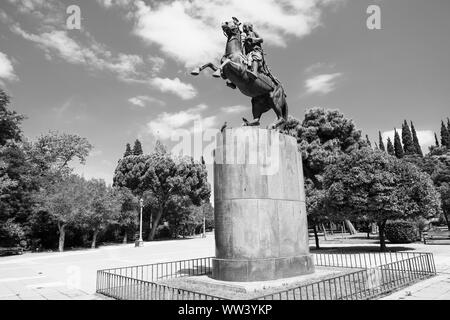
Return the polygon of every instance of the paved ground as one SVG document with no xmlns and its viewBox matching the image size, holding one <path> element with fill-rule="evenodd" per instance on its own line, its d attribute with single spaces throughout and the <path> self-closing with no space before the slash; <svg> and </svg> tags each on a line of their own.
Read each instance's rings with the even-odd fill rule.
<svg viewBox="0 0 450 320">
<path fill-rule="evenodd" d="M 0 300 L 13 299 L 48 299 L 52 300 L 63 299 L 100 299 L 95 294 L 96 270 L 106 268 L 144 264 L 201 257 L 214 256 L 214 238 L 212 234 L 208 234 L 207 238 L 146 243 L 143 248 L 135 248 L 133 244 L 103 247 L 99 249 L 75 251 L 60 253 L 37 253 L 18 256 L 0 258 Z M 382 299 L 450 299 L 450 245 L 434 245 L 412 244 L 397 249 L 401 250 L 408 249 L 434 253 L 438 276 L 422 282 L 395 293 Z M 348 239 L 341 239 L 337 238 L 333 241 L 322 242 L 322 247 L 335 247 L 356 250 L 363 245 L 363 250 L 371 249 L 377 251 L 377 244 L 375 240 L 361 242 L 360 238 Z"/>
</svg>

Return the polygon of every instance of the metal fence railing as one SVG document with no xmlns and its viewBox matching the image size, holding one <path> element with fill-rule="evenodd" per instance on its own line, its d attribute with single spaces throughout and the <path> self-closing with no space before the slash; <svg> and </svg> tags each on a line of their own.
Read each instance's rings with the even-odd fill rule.
<svg viewBox="0 0 450 320">
<path fill-rule="evenodd" d="M 255 298 L 259 300 L 367 300 L 393 291 L 409 285 L 418 281 L 435 275 L 436 273 L 433 256 L 431 253 L 400 253 L 391 255 L 387 254 L 370 254 L 371 260 L 358 259 L 364 257 L 359 255 L 347 255 L 347 257 L 339 257 L 335 254 L 328 257 L 321 256 L 326 260 L 320 260 L 320 254 L 317 266 L 331 266 L 322 262 L 339 261 L 338 267 L 361 269 L 360 270 L 332 277 L 308 284 Z M 376 259 L 381 259 L 378 265 L 375 263 Z M 389 263 L 383 264 L 383 260 Z M 375 265 L 370 265 L 371 261 Z"/>
<path fill-rule="evenodd" d="M 289 288 L 261 296 L 253 297 L 258 300 L 358 300 L 371 299 L 409 285 L 418 281 L 436 275 L 436 270 L 432 253 L 400 252 L 388 253 L 366 253 L 344 254 L 319 253 L 314 255 L 315 266 L 350 269 L 346 272 L 313 282 Z M 211 273 L 212 257 L 119 268 L 101 270 L 97 271 L 97 293 L 121 300 L 217 300 L 225 298 L 194 291 L 172 287 L 166 283 L 157 283 L 165 280 L 183 277 L 207 275 Z"/>
</svg>

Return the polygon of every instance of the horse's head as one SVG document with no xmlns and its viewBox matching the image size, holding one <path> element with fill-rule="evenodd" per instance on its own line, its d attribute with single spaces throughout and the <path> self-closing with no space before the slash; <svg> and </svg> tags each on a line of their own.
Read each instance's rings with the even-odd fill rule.
<svg viewBox="0 0 450 320">
<path fill-rule="evenodd" d="M 229 21 L 222 23 L 222 28 L 225 35 L 229 38 L 233 36 L 238 35 L 241 33 L 240 26 L 241 24 L 237 18 L 233 17 L 231 21 Z"/>
</svg>

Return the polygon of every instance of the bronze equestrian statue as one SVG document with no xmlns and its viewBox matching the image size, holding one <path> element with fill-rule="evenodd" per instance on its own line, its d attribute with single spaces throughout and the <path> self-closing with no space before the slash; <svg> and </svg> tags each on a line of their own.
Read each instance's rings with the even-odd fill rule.
<svg viewBox="0 0 450 320">
<path fill-rule="evenodd" d="M 287 120 L 288 116 L 288 108 L 285 91 L 282 85 L 271 73 L 264 60 L 264 54 L 262 48 L 263 39 L 254 31 L 252 24 L 244 24 L 242 32 L 240 28 L 241 24 L 238 19 L 233 17 L 233 20 L 222 24 L 223 31 L 228 40 L 227 41 L 225 54 L 222 59 L 220 68 L 216 66 L 212 63 L 208 63 L 192 71 L 191 74 L 196 76 L 206 68 L 210 68 L 215 71 L 213 76 L 217 78 L 221 77 L 227 81 L 227 86 L 235 89 L 236 87 L 245 95 L 252 98 L 252 105 L 253 121 L 248 121 L 244 118 L 244 126 L 260 126 L 261 115 L 272 109 L 277 114 L 277 120 L 268 128 L 276 129 L 283 125 Z"/>
</svg>

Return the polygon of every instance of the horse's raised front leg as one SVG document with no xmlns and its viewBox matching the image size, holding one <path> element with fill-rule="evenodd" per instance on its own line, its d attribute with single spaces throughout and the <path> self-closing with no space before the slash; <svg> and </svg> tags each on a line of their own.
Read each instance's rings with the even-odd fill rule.
<svg viewBox="0 0 450 320">
<path fill-rule="evenodd" d="M 215 70 L 214 74 L 213 72 L 213 77 L 218 78 L 220 78 L 222 73 L 222 70 L 226 64 L 227 65 L 231 60 L 230 59 L 226 59 L 217 70 Z"/>
<path fill-rule="evenodd" d="M 194 69 L 191 73 L 191 75 L 196 76 L 200 74 L 204 69 L 209 68 L 213 70 L 213 71 L 217 71 L 219 68 L 212 63 L 210 62 L 198 68 Z"/>
</svg>

